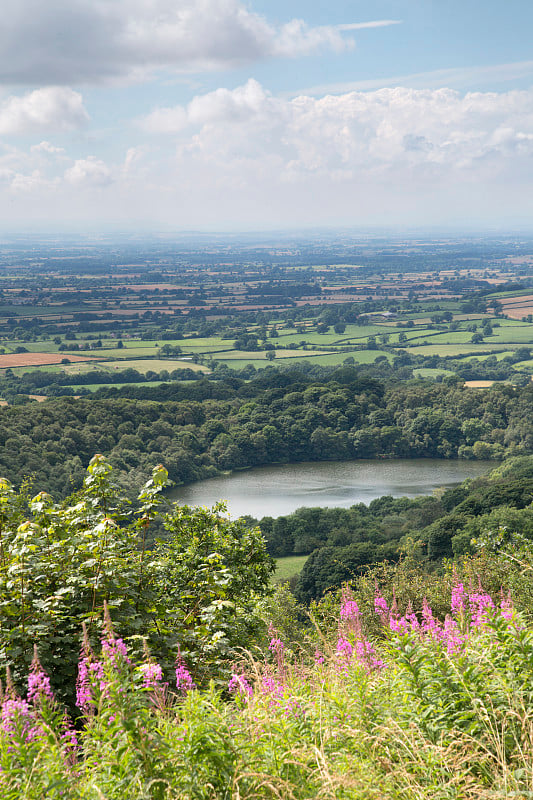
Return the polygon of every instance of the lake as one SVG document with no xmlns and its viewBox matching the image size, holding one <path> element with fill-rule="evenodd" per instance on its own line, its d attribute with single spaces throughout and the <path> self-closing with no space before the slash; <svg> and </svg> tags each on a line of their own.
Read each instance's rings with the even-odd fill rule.
<svg viewBox="0 0 533 800">
<path fill-rule="evenodd" d="M 439 487 L 449 488 L 457 485 L 467 478 L 483 475 L 496 467 L 498 462 L 430 459 L 396 459 L 392 460 L 359 460 L 340 462 L 306 462 L 253 468 L 175 488 L 169 494 L 172 500 L 189 505 L 212 505 L 219 500 L 226 500 L 231 517 L 250 515 L 256 518 L 286 515 L 303 506 L 347 507 L 359 503 L 367 504 L 379 497 L 385 495 L 413 497 L 430 494 Z"/>
</svg>

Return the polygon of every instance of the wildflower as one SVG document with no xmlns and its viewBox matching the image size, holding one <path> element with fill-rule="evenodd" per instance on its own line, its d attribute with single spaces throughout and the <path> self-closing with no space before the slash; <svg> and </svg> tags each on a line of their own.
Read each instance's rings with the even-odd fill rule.
<svg viewBox="0 0 533 800">
<path fill-rule="evenodd" d="M 351 643 L 345 637 L 341 636 L 338 640 L 337 645 L 337 654 L 343 656 L 348 660 L 351 659 L 353 652 L 353 647 Z"/>
<path fill-rule="evenodd" d="M 391 617 L 389 620 L 389 627 L 392 632 L 397 633 L 401 635 L 407 633 L 413 626 L 409 622 L 405 615 L 400 618 L 396 617 Z"/>
<path fill-rule="evenodd" d="M 501 615 L 504 619 L 509 620 L 513 619 L 514 606 L 512 601 L 510 591 L 507 596 L 508 597 L 503 597 L 503 592 L 500 605 Z"/>
<path fill-rule="evenodd" d="M 187 692 L 196 688 L 195 684 L 190 673 L 185 665 L 183 659 L 179 655 L 176 665 L 176 688 L 183 694 L 187 694 Z"/>
<path fill-rule="evenodd" d="M 1 730 L 9 736 L 13 737 L 17 730 L 22 730 L 22 736 L 23 740 L 28 742 L 34 739 L 39 732 L 39 728 L 35 726 L 35 722 L 30 705 L 27 701 L 17 696 L 11 696 L 4 699 L 1 708 Z"/>
<path fill-rule="evenodd" d="M 374 647 L 366 640 L 362 640 L 357 642 L 356 641 L 355 649 L 358 660 L 369 670 L 379 669 L 385 667 L 385 662 L 377 657 Z"/>
<path fill-rule="evenodd" d="M 454 615 L 460 614 L 464 611 L 465 607 L 465 592 L 463 583 L 457 583 L 452 587 L 451 610 Z"/>
<path fill-rule="evenodd" d="M 272 638 L 269 644 L 269 648 L 268 648 L 271 652 L 276 653 L 279 657 L 284 653 L 285 646 L 282 640 L 278 637 L 276 638 Z"/>
<path fill-rule="evenodd" d="M 341 620 L 345 620 L 358 619 L 360 612 L 357 602 L 354 600 L 350 590 L 346 588 L 342 594 L 340 612 L 340 616 Z"/>
<path fill-rule="evenodd" d="M 244 675 L 233 673 L 228 685 L 228 691 L 232 694 L 246 695 L 252 698 L 253 694 L 253 689 L 252 687 Z"/>
<path fill-rule="evenodd" d="M 430 606 L 426 598 L 423 599 L 422 614 L 422 620 L 423 620 L 421 628 L 422 632 L 430 635 L 432 639 L 438 640 L 442 638 L 442 632 L 440 624 L 434 617 Z"/>
<path fill-rule="evenodd" d="M 285 688 L 282 682 L 269 675 L 262 676 L 262 689 L 263 693 L 271 695 L 271 700 L 270 705 L 273 706 L 283 699 L 285 692 Z"/>
<path fill-rule="evenodd" d="M 104 669 L 102 662 L 95 660 L 91 653 L 89 656 L 84 655 L 80 660 L 78 666 L 78 675 L 76 685 L 76 706 L 86 714 L 90 713 L 94 707 L 96 702 L 94 695 L 94 689 L 97 685 L 100 691 L 105 691 L 107 685 L 105 680 Z"/>
<path fill-rule="evenodd" d="M 104 660 L 108 663 L 115 669 L 120 669 L 121 666 L 125 664 L 131 664 L 131 661 L 128 656 L 126 646 L 122 639 L 111 638 L 102 639 L 102 655 L 104 656 Z"/>
<path fill-rule="evenodd" d="M 375 597 L 374 604 L 374 608 L 376 613 L 380 615 L 385 614 L 389 612 L 388 604 L 383 596 L 377 593 Z"/>
<path fill-rule="evenodd" d="M 446 650 L 448 655 L 453 655 L 462 652 L 467 637 L 461 634 L 456 622 L 453 618 L 447 615 L 444 624 L 444 636 L 443 640 L 446 645 Z"/>
<path fill-rule="evenodd" d="M 142 688 L 153 689 L 158 688 L 158 687 L 163 678 L 162 669 L 158 663 L 152 662 L 148 662 L 138 667 L 143 677 Z"/>
<path fill-rule="evenodd" d="M 50 684 L 50 680 L 44 671 L 38 657 L 37 648 L 35 645 L 34 650 L 34 657 L 32 661 L 31 668 L 28 677 L 28 701 L 32 702 L 41 701 L 43 697 L 47 697 L 50 701 L 54 699 L 53 693 Z"/>
<path fill-rule="evenodd" d="M 471 611 L 472 627 L 478 627 L 487 622 L 487 617 L 490 611 L 494 610 L 494 604 L 490 595 L 481 591 L 479 592 L 470 594 L 468 599 Z"/>
<path fill-rule="evenodd" d="M 83 636 L 83 640 L 81 656 L 78 665 L 78 674 L 76 684 L 76 704 L 78 708 L 86 714 L 91 713 L 95 705 L 94 688 L 97 683 L 100 691 L 105 691 L 106 685 L 103 664 L 95 658 L 90 642 L 86 626 L 82 622 Z"/>
</svg>

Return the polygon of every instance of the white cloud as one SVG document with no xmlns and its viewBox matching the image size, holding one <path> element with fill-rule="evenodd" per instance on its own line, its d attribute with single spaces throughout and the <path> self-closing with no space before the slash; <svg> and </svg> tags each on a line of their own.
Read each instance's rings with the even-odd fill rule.
<svg viewBox="0 0 533 800">
<path fill-rule="evenodd" d="M 184 71 L 213 69 L 276 56 L 301 56 L 321 48 L 343 49 L 354 44 L 347 34 L 354 29 L 395 24 L 393 20 L 314 27 L 301 20 L 293 20 L 278 27 L 237 0 L 92 0 L 3 0 L 0 33 L 0 83 L 74 84 L 117 78 L 140 78 L 155 70 L 166 69 Z"/>
<path fill-rule="evenodd" d="M 124 155 L 107 164 L 95 155 L 73 158 L 67 153 L 57 153 L 53 140 L 43 142 L 24 152 L 0 143 L 0 180 L 6 189 L 0 193 L 0 210 L 4 214 L 51 216 L 58 219 L 133 220 L 146 226 L 166 223 L 180 227 L 203 228 L 308 225 L 339 225 L 462 222 L 528 222 L 533 212 L 533 90 L 461 94 L 451 89 L 384 89 L 318 98 L 305 96 L 289 99 L 274 96 L 254 79 L 235 89 L 222 88 L 196 97 L 187 105 L 157 109 L 142 122 L 141 142 L 124 148 Z M 98 203 L 93 202 L 95 186 L 98 190 Z"/>
<path fill-rule="evenodd" d="M 366 91 L 385 87 L 434 88 L 446 87 L 464 90 L 473 85 L 480 87 L 485 85 L 493 87 L 526 79 L 533 79 L 533 60 L 516 62 L 451 68 L 423 72 L 382 77 L 358 81 L 350 81 L 322 84 L 302 89 L 297 92 L 287 92 L 287 96 L 293 97 L 299 94 L 306 94 L 314 96 L 322 96 L 326 94 L 345 94 L 352 91 Z"/>
<path fill-rule="evenodd" d="M 4 136 L 25 135 L 30 135 L 47 130 L 64 131 L 80 127 L 89 121 L 89 117 L 83 105 L 82 95 L 66 87 L 46 87 L 28 93 L 22 96 L 12 96 L 6 99 L 0 107 L 0 135 Z"/>
<path fill-rule="evenodd" d="M 336 26 L 337 30 L 342 31 L 348 31 L 373 28 L 387 27 L 393 25 L 401 24 L 401 20 L 390 20 L 386 19 L 384 20 L 377 20 L 360 23 L 352 23 L 340 24 Z"/>
<path fill-rule="evenodd" d="M 56 157 L 61 156 L 65 153 L 65 149 L 61 147 L 56 146 L 47 141 L 43 141 L 38 144 L 31 146 L 30 151 L 35 154 L 43 154 L 41 155 Z"/>
<path fill-rule="evenodd" d="M 399 88 L 316 98 L 303 96 L 288 100 L 272 97 L 257 81 L 252 80 L 234 90 L 220 89 L 195 98 L 186 106 L 157 109 L 142 121 L 143 128 L 151 133 L 178 134 L 179 152 L 186 158 L 207 160 L 229 170 L 247 159 L 249 167 L 255 162 L 260 170 L 263 158 L 276 158 L 282 166 L 281 180 L 317 173 L 350 179 L 354 173 L 375 174 L 395 170 L 406 172 L 415 170 L 432 171 L 470 168 L 482 161 L 491 160 L 496 166 L 504 159 L 533 156 L 533 91 L 515 91 L 504 93 L 470 93 L 463 95 L 451 89 L 423 90 Z"/>
<path fill-rule="evenodd" d="M 228 122 L 246 122 L 255 115 L 263 115 L 270 110 L 274 111 L 274 106 L 280 106 L 263 88 L 256 80 L 250 79 L 246 84 L 233 90 L 221 88 L 207 94 L 197 96 L 185 107 L 180 106 L 157 109 L 140 121 L 141 128 L 149 132 L 159 134 L 174 134 L 189 126 Z"/>
<path fill-rule="evenodd" d="M 103 161 L 91 156 L 84 159 L 77 159 L 70 168 L 65 171 L 65 180 L 69 183 L 75 186 L 86 187 L 103 187 L 108 185 L 113 181 L 111 170 Z"/>
</svg>

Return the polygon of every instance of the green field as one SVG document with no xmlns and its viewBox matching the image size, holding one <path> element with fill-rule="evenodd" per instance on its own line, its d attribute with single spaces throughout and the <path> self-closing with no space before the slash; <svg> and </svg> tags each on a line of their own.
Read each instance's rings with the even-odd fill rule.
<svg viewBox="0 0 533 800">
<path fill-rule="evenodd" d="M 302 556 L 289 556 L 276 559 L 276 568 L 273 577 L 274 582 L 281 582 L 286 581 L 295 575 L 299 574 L 308 558 L 307 554 Z"/>
<path fill-rule="evenodd" d="M 482 313 L 463 314 L 454 312 L 454 322 L 459 325 L 459 330 L 439 329 L 431 320 L 432 316 L 446 310 L 457 312 L 461 301 L 439 301 L 437 306 L 429 303 L 416 312 L 400 313 L 397 318 L 384 320 L 365 318 L 366 325 L 346 324 L 342 334 L 335 333 L 331 323 L 327 334 L 316 333 L 317 318 L 312 316 L 298 322 L 299 332 L 293 322 L 271 320 L 265 325 L 255 323 L 229 329 L 226 339 L 219 333 L 212 336 L 185 336 L 169 339 L 156 337 L 155 328 L 144 322 L 130 337 L 124 332 L 121 347 L 117 347 L 121 335 L 120 320 L 117 320 L 116 335 L 91 333 L 78 329 L 75 340 L 65 336 L 69 322 L 58 336 L 40 335 L 37 341 L 25 341 L 22 333 L 16 333 L 18 339 L 4 338 L 0 343 L 7 356 L 22 346 L 30 353 L 58 353 L 60 348 L 76 345 L 85 349 L 60 351 L 61 357 L 88 357 L 91 362 L 46 366 L 17 367 L 12 370 L 15 377 L 37 369 L 52 373 L 63 371 L 75 375 L 100 369 L 112 375 L 117 371 L 130 368 L 143 373 L 187 368 L 197 371 L 210 372 L 204 365 L 213 361 L 239 370 L 250 364 L 261 370 L 270 363 L 289 365 L 307 362 L 327 366 L 340 366 L 349 357 L 357 364 L 371 364 L 382 356 L 390 362 L 398 355 L 457 357 L 485 359 L 493 355 L 500 360 L 521 346 L 533 345 L 533 325 L 516 320 L 509 320 Z M 258 351 L 234 350 L 234 342 L 243 337 L 271 331 L 275 325 L 278 335 L 266 341 L 277 349 L 271 363 L 260 339 Z M 476 322 L 476 333 L 482 333 L 480 322 L 485 317 L 493 323 L 492 333 L 478 344 L 471 344 L 473 331 L 466 328 Z M 415 376 L 428 378 L 448 374 L 447 366 L 434 368 L 418 367 Z M 182 357 L 158 357 L 164 345 L 182 348 Z M 375 337 L 377 349 L 367 349 L 369 336 Z M 531 371 L 531 361 L 523 360 L 520 369 Z M 404 327 L 407 320 L 415 321 L 415 327 Z M 390 338 L 383 344 L 379 337 L 385 333 Z M 191 356 L 202 361 L 204 366 L 189 360 Z M 103 347 L 91 347 L 99 339 Z"/>
<path fill-rule="evenodd" d="M 286 364 L 305 362 L 334 366 L 340 365 L 349 357 L 353 357 L 356 363 L 365 364 L 373 363 L 380 356 L 384 356 L 389 361 L 394 357 L 390 353 L 378 350 L 359 350 L 355 351 L 326 353 L 322 356 L 315 351 L 296 351 L 295 355 L 287 356 L 287 351 L 277 351 L 276 356 L 273 362 L 268 362 L 265 358 L 264 353 L 251 353 L 246 357 L 236 358 L 229 356 L 215 359 L 217 363 L 224 363 L 234 369 L 241 369 L 251 363 L 258 367 L 263 367 L 270 363 L 274 363 L 281 361 Z"/>
<path fill-rule="evenodd" d="M 157 387 L 164 383 L 169 383 L 169 381 L 142 381 L 144 382 L 112 383 L 82 384 L 72 384 L 71 387 L 75 391 L 82 389 L 87 389 L 92 393 L 103 388 L 123 388 L 129 386 Z M 187 383 L 183 381 L 172 381 L 173 384 L 180 383 Z"/>
<path fill-rule="evenodd" d="M 446 376 L 447 375 L 454 375 L 453 371 L 443 369 L 435 368 L 419 368 L 413 370 L 413 374 L 417 377 L 422 378 L 434 378 L 440 375 Z"/>
<path fill-rule="evenodd" d="M 176 369 L 190 369 L 193 371 L 198 371 L 209 372 L 209 368 L 195 364 L 191 361 L 175 359 L 155 359 L 136 359 L 113 361 L 92 362 L 89 366 L 83 363 L 66 365 L 62 368 L 70 374 L 82 374 L 89 371 L 102 370 L 111 373 L 121 370 L 130 369 L 134 369 L 143 374 L 149 371 L 159 372 L 164 369 L 170 372 Z"/>
<path fill-rule="evenodd" d="M 491 347 L 490 343 L 483 342 L 479 344 L 440 344 L 430 345 L 413 348 L 411 352 L 418 355 L 433 356 L 431 355 L 449 356 L 474 355 L 478 352 L 481 357 L 486 356 L 488 351 L 492 350 L 495 355 L 498 351 L 510 349 L 503 342 L 500 346 L 494 345 Z"/>
</svg>

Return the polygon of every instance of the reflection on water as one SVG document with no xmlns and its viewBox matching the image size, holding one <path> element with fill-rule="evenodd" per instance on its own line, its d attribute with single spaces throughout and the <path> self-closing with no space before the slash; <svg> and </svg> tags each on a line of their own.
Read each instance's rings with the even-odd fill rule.
<svg viewBox="0 0 533 800">
<path fill-rule="evenodd" d="M 347 507 L 360 502 L 367 504 L 383 495 L 415 497 L 430 494 L 438 487 L 453 487 L 467 478 L 484 474 L 498 465 L 493 461 L 466 461 L 431 459 L 399 459 L 386 461 L 364 460 L 341 462 L 308 462 L 256 468 L 176 488 L 170 494 L 173 500 L 192 505 L 211 505 L 219 500 L 226 500 L 231 517 L 250 515 L 254 517 L 285 515 L 302 506 L 322 506 Z"/>
</svg>

